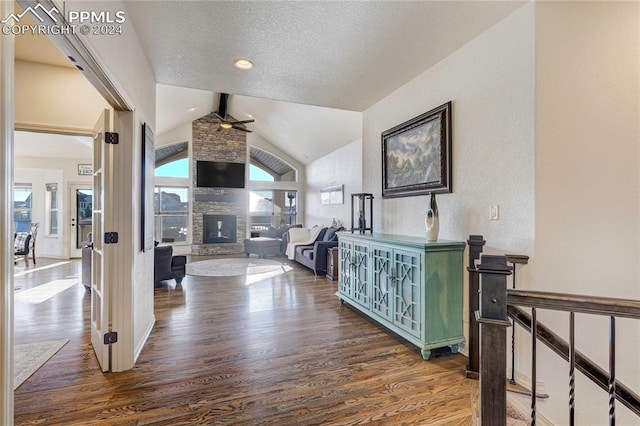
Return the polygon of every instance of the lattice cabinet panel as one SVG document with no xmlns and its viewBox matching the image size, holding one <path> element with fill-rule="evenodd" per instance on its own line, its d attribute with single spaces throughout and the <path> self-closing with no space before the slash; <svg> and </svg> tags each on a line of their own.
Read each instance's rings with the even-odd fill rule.
<svg viewBox="0 0 640 426">
<path fill-rule="evenodd" d="M 394 260 L 395 274 L 394 311 L 393 322 L 398 326 L 415 336 L 419 336 L 421 330 L 420 325 L 421 285 L 421 254 L 418 252 L 412 252 L 397 250 L 394 253 Z"/>
<path fill-rule="evenodd" d="M 390 321 L 392 320 L 392 286 L 395 285 L 395 280 L 393 262 L 393 251 L 386 247 L 377 246 L 372 244 L 371 248 L 372 252 L 372 304 L 371 311 Z"/>
<path fill-rule="evenodd" d="M 354 242 L 353 247 L 353 259 L 352 257 L 353 272 L 351 278 L 353 281 L 353 300 L 366 307 L 370 307 L 369 270 L 369 245 L 360 243 Z"/>
<path fill-rule="evenodd" d="M 338 245 L 339 249 L 339 256 L 338 254 L 339 261 L 338 265 L 339 271 L 339 281 L 338 285 L 340 293 L 350 298 L 353 296 L 353 276 L 352 272 L 353 246 L 353 242 L 349 241 L 341 240 Z"/>
</svg>

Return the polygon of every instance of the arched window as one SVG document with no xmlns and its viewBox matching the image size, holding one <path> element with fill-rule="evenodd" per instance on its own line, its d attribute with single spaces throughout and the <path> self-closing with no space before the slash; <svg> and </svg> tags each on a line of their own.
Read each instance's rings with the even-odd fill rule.
<svg viewBox="0 0 640 426">
<path fill-rule="evenodd" d="M 275 180 L 273 175 L 269 173 L 261 167 L 254 164 L 250 164 L 250 170 L 249 168 L 250 176 L 250 180 L 255 181 L 268 181 L 272 182 Z"/>
<path fill-rule="evenodd" d="M 252 146 L 250 149 L 250 180 L 261 181 L 293 182 L 297 182 L 297 170 L 280 158 L 266 151 Z"/>
<path fill-rule="evenodd" d="M 188 178 L 189 174 L 189 163 L 188 158 L 184 158 L 176 160 L 164 164 L 155 168 L 155 176 L 162 177 Z"/>
<path fill-rule="evenodd" d="M 188 216 L 190 207 L 189 202 L 189 173 L 188 142 L 182 142 L 161 147 L 156 150 L 155 159 L 156 163 L 155 176 L 159 178 L 156 182 L 154 197 L 155 231 L 155 239 L 164 243 L 184 243 L 188 242 L 189 225 Z"/>
</svg>

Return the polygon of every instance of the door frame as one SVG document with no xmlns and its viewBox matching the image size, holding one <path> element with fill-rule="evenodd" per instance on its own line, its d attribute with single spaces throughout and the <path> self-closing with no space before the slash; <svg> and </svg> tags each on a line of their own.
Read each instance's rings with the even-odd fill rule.
<svg viewBox="0 0 640 426">
<path fill-rule="evenodd" d="M 134 105 L 91 48 L 78 34 L 57 34 L 48 36 L 52 42 L 68 56 L 74 57 L 83 74 L 114 110 L 115 131 L 121 132 L 121 156 L 132 157 L 135 150 Z M 0 425 L 13 425 L 14 410 L 13 385 L 13 254 L 10 250 L 13 238 L 13 222 L 10 208 L 0 209 Z M 132 327 L 134 315 L 132 290 L 134 266 L 133 259 L 134 251 L 133 236 L 121 231 L 119 256 L 113 256 L 108 267 L 120 266 L 120 274 L 113 284 L 113 293 L 112 320 L 114 326 L 123 325 L 119 338 L 123 341 L 112 348 L 112 371 L 121 371 L 132 367 L 135 358 Z M 0 204 L 7 206 L 13 206 L 14 138 L 15 119 L 13 114 L 15 80 L 14 71 L 14 36 L 4 36 L 0 37 L 0 162 L 4 184 L 0 186 Z M 130 195 L 121 190 L 118 199 L 124 200 L 121 213 L 132 221 L 133 203 Z M 23 8 L 34 7 L 39 3 L 46 8 L 56 7 L 54 0 L 17 0 Z M 0 16 L 9 16 L 13 11 L 13 2 L 1 1 L 0 6 Z M 118 169 L 129 167 L 131 163 L 117 164 L 117 158 L 113 166 Z M 47 17 L 45 25 L 56 24 Z M 132 223 L 126 223 L 124 227 L 132 227 Z"/>
<path fill-rule="evenodd" d="M 13 246 L 13 225 L 12 216 L 14 175 L 14 117 L 13 113 L 14 105 L 14 37 L 2 35 L 0 41 L 0 174 L 5 185 L 0 185 L 0 204 L 6 208 L 0 208 L 0 424 L 13 426 L 14 409 L 13 374 L 13 331 L 14 327 L 13 314 L 13 289 L 14 285 L 13 270 L 13 254 L 11 250 Z M 14 11 L 13 2 L 0 1 L 0 16 L 8 16 Z"/>
<path fill-rule="evenodd" d="M 77 182 L 69 182 L 67 186 L 68 196 L 69 216 L 66 233 L 68 238 L 68 242 L 67 246 L 69 251 L 69 258 L 81 258 L 82 248 L 76 248 L 76 237 L 78 224 L 78 220 L 75 214 L 77 206 L 76 199 L 76 190 L 87 189 L 92 190 L 92 183 L 90 182 L 83 183 Z M 75 218 L 75 223 L 72 225 L 71 221 Z"/>
</svg>

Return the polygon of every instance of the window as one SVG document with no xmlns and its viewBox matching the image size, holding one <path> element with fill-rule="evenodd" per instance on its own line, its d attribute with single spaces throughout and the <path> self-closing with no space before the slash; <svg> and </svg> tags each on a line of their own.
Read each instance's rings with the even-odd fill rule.
<svg viewBox="0 0 640 426">
<path fill-rule="evenodd" d="M 47 210 L 46 221 L 46 231 L 48 235 L 58 235 L 58 200 L 57 183 L 50 183 L 46 185 L 46 206 Z"/>
<path fill-rule="evenodd" d="M 189 204 L 188 201 L 188 187 L 180 187 L 156 186 L 154 194 L 155 230 L 155 239 L 161 242 L 170 243 L 187 241 Z"/>
<path fill-rule="evenodd" d="M 267 181 L 274 182 L 274 176 L 270 174 L 259 166 L 250 163 L 249 173 L 250 171 L 250 180 L 255 181 Z"/>
<path fill-rule="evenodd" d="M 257 147 L 250 146 L 250 174 L 249 179 L 252 181 L 289 182 L 297 182 L 297 171 L 287 162 L 272 154 Z"/>
<path fill-rule="evenodd" d="M 267 229 L 271 227 L 277 228 L 283 225 L 290 225 L 296 223 L 297 207 L 297 192 L 284 190 L 256 190 L 250 192 L 250 223 L 252 236 L 256 236 L 259 232 Z"/>
<path fill-rule="evenodd" d="M 173 177 L 188 178 L 189 174 L 189 163 L 188 158 L 182 158 L 162 165 L 155 168 L 155 176 L 162 177 Z"/>
<path fill-rule="evenodd" d="M 14 227 L 16 232 L 28 232 L 31 226 L 32 210 L 32 183 L 16 183 L 14 186 L 14 206 L 13 210 L 14 220 Z"/>
</svg>

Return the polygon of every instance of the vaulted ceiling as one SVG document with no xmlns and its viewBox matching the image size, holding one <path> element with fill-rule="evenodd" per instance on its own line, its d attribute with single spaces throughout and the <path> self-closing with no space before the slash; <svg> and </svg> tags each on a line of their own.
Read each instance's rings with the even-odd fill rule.
<svg viewBox="0 0 640 426">
<path fill-rule="evenodd" d="M 209 1 L 137 1 L 125 1 L 128 28 L 134 28 L 151 65 L 158 85 L 156 134 L 161 134 L 217 109 L 217 100 L 220 92 L 231 94 L 227 111 L 237 119 L 255 118 L 249 128 L 305 165 L 361 137 L 361 112 L 424 71 L 524 4 L 520 1 L 336 1 L 272 2 L 244 1 L 231 2 Z M 37 40 L 16 42 L 16 57 L 23 60 L 66 66 L 65 58 L 41 35 Z M 243 57 L 254 62 L 253 70 L 244 71 L 234 68 L 233 60 Z"/>
</svg>

